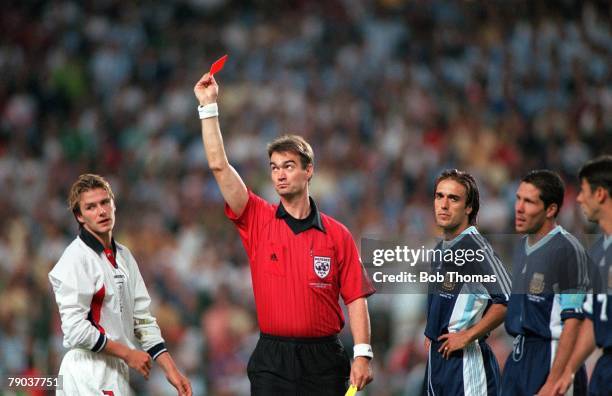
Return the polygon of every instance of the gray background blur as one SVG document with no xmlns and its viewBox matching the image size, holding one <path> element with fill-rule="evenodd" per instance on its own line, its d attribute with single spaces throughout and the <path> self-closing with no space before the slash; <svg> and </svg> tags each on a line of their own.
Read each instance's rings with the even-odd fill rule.
<svg viewBox="0 0 612 396">
<path fill-rule="evenodd" d="M 399 240 L 411 234 L 434 235 L 431 193 L 433 179 L 444 168 L 455 167 L 473 172 L 481 188 L 480 230 L 491 233 L 512 232 L 514 195 L 518 179 L 529 169 L 547 167 L 561 172 L 568 186 L 560 223 L 575 234 L 591 232 L 575 202 L 577 169 L 587 159 L 612 150 L 612 6 L 606 1 L 426 1 L 378 0 L 272 1 L 189 0 L 142 2 L 100 1 L 6 1 L 0 17 L 0 374 L 56 373 L 63 354 L 59 318 L 46 275 L 78 230 L 65 202 L 68 188 L 81 172 L 96 172 L 110 179 L 118 205 L 115 237 L 133 251 L 153 299 L 153 308 L 173 355 L 192 380 L 196 395 L 247 395 L 245 366 L 258 334 L 246 256 L 232 224 L 223 217 L 223 201 L 205 162 L 192 86 L 218 56 L 230 54 L 225 69 L 216 77 L 220 85 L 220 119 L 229 158 L 249 187 L 270 200 L 277 200 L 269 183 L 265 142 L 287 131 L 304 135 L 315 149 L 316 170 L 311 190 L 321 209 L 346 224 L 357 242 L 363 237 Z M 370 395 L 414 395 L 420 389 L 425 358 L 422 333 L 425 295 L 375 295 L 370 299 L 376 380 L 368 389 Z M 158 368 L 147 383 L 132 373 L 135 392 L 142 395 L 174 394 Z M 502 365 L 509 351 L 510 339 L 501 328 L 489 339 Z M 350 333 L 344 332 L 345 344 L 350 347 Z"/>
</svg>

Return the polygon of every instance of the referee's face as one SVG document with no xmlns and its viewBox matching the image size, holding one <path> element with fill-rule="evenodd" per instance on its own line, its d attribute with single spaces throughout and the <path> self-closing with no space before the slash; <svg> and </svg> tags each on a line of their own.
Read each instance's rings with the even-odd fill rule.
<svg viewBox="0 0 612 396">
<path fill-rule="evenodd" d="M 469 226 L 469 215 L 471 212 L 471 207 L 466 206 L 467 193 L 465 187 L 456 181 L 451 179 L 445 179 L 438 183 L 434 196 L 434 210 L 436 224 L 444 231 L 453 235 L 457 235 Z"/>
<path fill-rule="evenodd" d="M 276 192 L 282 197 L 286 199 L 291 199 L 306 193 L 309 180 L 313 173 L 313 165 L 308 165 L 305 170 L 301 164 L 299 155 L 292 152 L 275 152 L 271 154 L 270 160 L 271 176 Z"/>
<path fill-rule="evenodd" d="M 115 219 L 115 206 L 113 201 L 107 191 L 101 188 L 98 188 L 81 193 L 79 201 L 80 214 L 77 215 L 77 220 L 90 232 L 97 235 L 107 235 L 113 230 Z"/>
</svg>

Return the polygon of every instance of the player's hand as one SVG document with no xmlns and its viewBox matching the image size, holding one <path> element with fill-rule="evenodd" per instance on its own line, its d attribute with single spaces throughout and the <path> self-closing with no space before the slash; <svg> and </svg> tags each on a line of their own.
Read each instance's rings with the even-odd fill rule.
<svg viewBox="0 0 612 396">
<path fill-rule="evenodd" d="M 131 349 L 127 354 L 125 360 L 129 367 L 133 368 L 145 377 L 147 380 L 152 366 L 152 362 L 151 358 L 148 353 L 139 350 Z"/>
<path fill-rule="evenodd" d="M 358 390 L 361 390 L 368 384 L 373 380 L 373 375 L 372 370 L 370 366 L 370 359 L 362 356 L 355 357 L 355 359 L 351 367 L 350 378 L 350 383 L 356 386 Z"/>
<path fill-rule="evenodd" d="M 200 105 L 204 105 L 217 102 L 219 88 L 213 76 L 211 77 L 207 71 L 201 78 L 194 86 L 194 92 L 200 104 Z"/>
<path fill-rule="evenodd" d="M 444 341 L 438 350 L 438 352 L 442 354 L 445 359 L 448 359 L 452 353 L 456 351 L 461 350 L 467 346 L 472 340 L 470 335 L 465 331 L 458 331 L 460 332 L 450 333 L 444 334 L 438 338 L 438 341 Z"/>
<path fill-rule="evenodd" d="M 176 388 L 178 392 L 178 396 L 192 396 L 192 391 L 190 382 L 187 377 L 186 377 L 181 373 L 177 370 L 173 370 L 166 375 L 167 380 Z"/>
<path fill-rule="evenodd" d="M 555 396 L 556 394 L 553 390 L 555 384 L 551 381 L 547 380 L 545 384 L 542 387 L 536 394 L 536 396 Z"/>
<path fill-rule="evenodd" d="M 553 395 L 564 395 L 568 390 L 572 384 L 574 380 L 574 375 L 570 372 L 565 371 L 560 377 L 555 384 L 553 388 Z"/>
</svg>

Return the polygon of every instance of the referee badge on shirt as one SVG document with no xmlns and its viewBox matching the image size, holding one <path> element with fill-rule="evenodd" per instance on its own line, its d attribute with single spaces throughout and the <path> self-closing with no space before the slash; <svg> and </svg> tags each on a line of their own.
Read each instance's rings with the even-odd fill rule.
<svg viewBox="0 0 612 396">
<path fill-rule="evenodd" d="M 329 273 L 331 268 L 331 258 L 323 256 L 314 256 L 313 263 L 314 268 L 314 272 L 322 279 L 326 277 Z"/>
<path fill-rule="evenodd" d="M 544 278 L 544 274 L 535 272 L 533 275 L 529 285 L 529 292 L 532 294 L 539 294 L 543 292 L 544 290 L 545 285 Z"/>
</svg>

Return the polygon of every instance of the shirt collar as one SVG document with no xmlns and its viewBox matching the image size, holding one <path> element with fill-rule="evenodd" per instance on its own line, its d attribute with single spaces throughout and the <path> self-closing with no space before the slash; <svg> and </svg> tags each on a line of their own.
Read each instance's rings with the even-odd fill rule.
<svg viewBox="0 0 612 396">
<path fill-rule="evenodd" d="M 276 218 L 283 219 L 296 235 L 311 228 L 315 228 L 323 232 L 326 232 L 322 222 L 320 213 L 313 199 L 309 196 L 311 210 L 309 215 L 304 219 L 297 219 L 293 217 L 287 212 L 282 203 L 279 203 L 275 216 Z"/>
<path fill-rule="evenodd" d="M 550 240 L 558 233 L 562 233 L 566 232 L 560 225 L 556 225 L 552 230 L 533 245 L 529 245 L 528 239 L 528 235 L 525 236 L 525 251 L 527 255 L 529 255 L 536 250 L 547 243 Z"/>
<path fill-rule="evenodd" d="M 475 226 L 472 225 L 467 228 L 461 232 L 461 233 L 451 240 L 447 241 L 443 239 L 442 244 L 443 249 L 447 249 L 450 248 L 460 241 L 465 235 L 472 234 L 479 234 L 479 233 Z"/>
<path fill-rule="evenodd" d="M 98 254 L 104 253 L 104 247 L 102 243 L 92 234 L 83 227 L 80 227 L 79 238 L 88 246 Z M 114 256 L 116 257 L 117 249 L 116 244 L 113 237 L 111 240 L 111 244 Z"/>
</svg>

